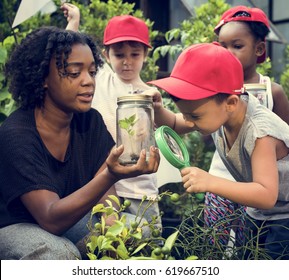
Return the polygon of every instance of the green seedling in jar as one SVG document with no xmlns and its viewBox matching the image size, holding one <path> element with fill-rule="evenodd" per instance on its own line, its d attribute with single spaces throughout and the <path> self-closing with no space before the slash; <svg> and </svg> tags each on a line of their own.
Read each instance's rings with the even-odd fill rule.
<svg viewBox="0 0 289 280">
<path fill-rule="evenodd" d="M 125 130 L 128 133 L 131 147 L 132 152 L 130 155 L 132 161 L 137 161 L 139 157 L 139 155 L 138 155 L 134 152 L 133 145 L 134 136 L 136 135 L 136 131 L 134 128 L 134 127 L 138 120 L 136 117 L 136 114 L 133 114 L 133 115 L 127 118 L 122 119 L 118 121 L 118 124 L 120 128 Z"/>
</svg>

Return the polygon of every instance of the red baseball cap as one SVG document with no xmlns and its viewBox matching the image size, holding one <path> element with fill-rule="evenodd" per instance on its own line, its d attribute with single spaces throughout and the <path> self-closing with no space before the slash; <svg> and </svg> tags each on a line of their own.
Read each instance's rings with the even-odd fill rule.
<svg viewBox="0 0 289 280">
<path fill-rule="evenodd" d="M 221 27 L 225 24 L 229 22 L 235 21 L 256 22 L 260 22 L 267 26 L 268 30 L 270 27 L 269 21 L 265 13 L 261 9 L 257 8 L 251 8 L 244 6 L 235 6 L 224 12 L 219 23 L 218 23 L 214 29 L 215 33 L 218 34 Z M 261 63 L 265 61 L 266 56 L 266 52 L 264 52 L 264 54 L 257 59 L 257 63 Z"/>
<path fill-rule="evenodd" d="M 104 33 L 103 44 L 108 45 L 120 42 L 127 41 L 135 41 L 140 42 L 151 48 L 151 46 L 149 43 L 149 31 L 147 26 L 144 21 L 140 19 L 130 15 L 122 15 L 120 16 L 116 16 L 110 19 L 105 29 Z"/>
<path fill-rule="evenodd" d="M 219 93 L 236 94 L 240 94 L 244 92 L 243 83 L 243 69 L 241 63 L 233 54 L 216 42 L 211 43 L 204 43 L 192 45 L 183 51 L 178 58 L 169 77 L 148 82 L 150 84 L 152 84 L 161 88 L 170 94 L 184 100 L 197 100 L 209 97 Z"/>
</svg>

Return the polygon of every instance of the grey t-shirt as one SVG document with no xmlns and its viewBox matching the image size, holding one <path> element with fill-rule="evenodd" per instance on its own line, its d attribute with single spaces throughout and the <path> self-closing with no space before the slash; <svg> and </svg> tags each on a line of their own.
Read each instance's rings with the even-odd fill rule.
<svg viewBox="0 0 289 280">
<path fill-rule="evenodd" d="M 267 136 L 271 136 L 284 142 L 289 149 L 289 126 L 281 118 L 265 107 L 261 105 L 255 97 L 250 94 L 249 93 L 247 103 L 248 101 L 247 112 L 244 121 L 237 138 L 230 150 L 228 149 L 224 132 L 222 127 L 212 135 L 217 149 L 225 165 L 236 181 L 243 182 L 253 182 L 252 175 L 251 156 L 255 146 L 255 142 L 257 138 L 261 138 Z M 252 217 L 259 220 L 273 220 L 289 218 L 289 154 L 286 157 L 278 161 L 279 185 L 278 201 L 273 208 L 267 210 L 248 207 L 246 212 Z"/>
</svg>

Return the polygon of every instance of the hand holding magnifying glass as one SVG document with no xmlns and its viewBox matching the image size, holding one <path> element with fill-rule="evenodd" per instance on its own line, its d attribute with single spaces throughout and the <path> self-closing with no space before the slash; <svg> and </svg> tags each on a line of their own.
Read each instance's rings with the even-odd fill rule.
<svg viewBox="0 0 289 280">
<path fill-rule="evenodd" d="M 155 138 L 157 145 L 159 149 L 167 160 L 171 164 L 180 170 L 186 167 L 190 167 L 190 160 L 188 151 L 184 143 L 178 134 L 172 129 L 167 126 L 160 126 L 155 132 Z M 198 200 L 203 201 L 205 194 L 203 193 L 196 193 L 195 195 Z"/>
</svg>

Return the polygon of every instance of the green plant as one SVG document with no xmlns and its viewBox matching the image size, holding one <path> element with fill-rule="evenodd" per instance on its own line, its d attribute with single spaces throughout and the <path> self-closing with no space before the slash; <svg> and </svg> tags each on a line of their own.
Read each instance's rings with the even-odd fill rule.
<svg viewBox="0 0 289 280">
<path fill-rule="evenodd" d="M 130 143 L 131 148 L 131 152 L 130 157 L 131 157 L 131 161 L 137 161 L 139 157 L 137 153 L 137 151 L 135 151 L 133 143 L 134 143 L 134 138 L 133 138 L 136 134 L 136 132 L 134 128 L 135 125 L 138 121 L 136 114 L 134 114 L 130 116 L 130 117 L 119 120 L 118 119 L 118 124 L 119 128 L 124 130 L 127 132 Z"/>
<path fill-rule="evenodd" d="M 8 87 L 7 82 L 4 75 L 4 66 L 5 64 L 12 47 L 13 47 L 15 41 L 13 36 L 9 36 L 2 42 L 0 42 L 0 125 L 17 107 L 17 106 L 11 95 L 8 90 Z"/>
<path fill-rule="evenodd" d="M 280 80 L 280 84 L 282 85 L 287 96 L 289 99 L 289 47 L 288 45 L 285 51 L 285 60 L 287 63 L 284 70 L 281 75 Z"/>
<path fill-rule="evenodd" d="M 177 230 L 167 238 L 165 239 L 160 235 L 160 231 L 154 227 L 154 218 L 151 223 L 141 221 L 145 212 L 152 203 L 156 203 L 155 199 L 150 201 L 142 213 L 138 213 L 134 220 L 129 221 L 123 211 L 129 206 L 128 200 L 121 205 L 117 197 L 111 195 L 107 201 L 106 199 L 107 207 L 103 204 L 97 204 L 92 210 L 92 216 L 102 214 L 99 222 L 93 224 L 91 218 L 89 225 L 90 234 L 87 240 L 86 245 L 88 251 L 87 254 L 90 260 L 105 259 L 128 260 L 152 260 L 173 259 L 171 253 L 179 232 Z M 115 220 L 111 226 L 106 225 L 106 221 L 103 214 L 105 214 L 106 218 L 113 216 Z M 113 203 L 117 204 L 120 209 L 117 211 L 113 208 Z M 167 193 L 162 193 L 158 199 L 170 195 Z M 149 230 L 149 235 L 145 236 L 144 232 Z M 144 197 L 141 203 L 147 199 Z"/>
</svg>

